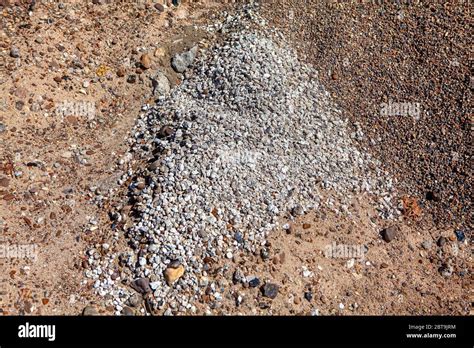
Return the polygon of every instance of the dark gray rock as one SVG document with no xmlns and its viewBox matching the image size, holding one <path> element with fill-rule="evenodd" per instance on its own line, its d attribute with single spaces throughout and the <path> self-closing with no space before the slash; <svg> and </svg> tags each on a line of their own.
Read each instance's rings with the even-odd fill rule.
<svg viewBox="0 0 474 348">
<path fill-rule="evenodd" d="M 396 226 L 391 226 L 387 228 L 386 228 L 381 231 L 381 235 L 383 239 L 387 242 L 391 242 L 394 238 L 395 239 L 398 233 Z"/>
<path fill-rule="evenodd" d="M 273 299 L 278 295 L 279 287 L 278 285 L 271 283 L 266 283 L 262 288 L 262 292 L 263 296 Z"/>
</svg>

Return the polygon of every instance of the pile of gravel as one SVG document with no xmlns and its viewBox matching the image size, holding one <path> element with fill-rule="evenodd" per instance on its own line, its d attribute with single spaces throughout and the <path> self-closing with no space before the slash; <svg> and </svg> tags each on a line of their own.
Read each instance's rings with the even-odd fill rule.
<svg viewBox="0 0 474 348">
<path fill-rule="evenodd" d="M 135 158 L 148 161 L 147 165 L 123 178 L 133 178 L 129 191 L 136 219 L 127 233 L 133 252 L 123 261 L 130 268 L 133 278 L 146 288 L 142 292 L 153 292 L 152 307 L 161 309 L 171 307 L 167 312 L 194 310 L 192 303 L 209 285 L 202 281 L 207 274 L 205 259 L 232 258 L 237 251 L 255 252 L 264 244 L 268 233 L 278 224 L 278 218 L 284 215 L 299 215 L 322 204 L 318 190 L 331 189 L 345 199 L 362 192 L 377 194 L 381 200 L 380 212 L 390 218 L 394 212 L 390 202 L 394 195 L 391 179 L 378 169 L 378 165 L 367 154 L 359 152 L 353 145 L 353 138 L 362 137 L 362 132 L 351 133 L 323 87 L 319 84 L 317 72 L 311 67 L 300 62 L 280 34 L 265 29 L 257 15 L 249 8 L 208 29 L 224 33 L 221 41 L 207 51 L 200 52 L 192 70 L 186 71 L 186 80 L 167 97 L 163 98 L 140 119 L 132 135 L 131 144 Z M 97 277 L 96 287 L 105 295 L 115 287 L 107 272 L 107 277 Z M 166 269 L 184 269 L 184 274 L 175 282 L 165 279 Z M 115 299 L 118 311 L 127 296 Z M 219 288 L 210 286 L 214 298 L 219 298 Z"/>
</svg>

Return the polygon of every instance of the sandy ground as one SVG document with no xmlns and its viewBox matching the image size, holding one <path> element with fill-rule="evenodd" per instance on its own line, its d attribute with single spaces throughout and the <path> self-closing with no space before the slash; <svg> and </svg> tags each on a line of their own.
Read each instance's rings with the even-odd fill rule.
<svg viewBox="0 0 474 348">
<path fill-rule="evenodd" d="M 173 84 L 179 82 L 169 64 L 170 56 L 187 46 L 199 41 L 199 34 L 192 25 L 201 21 L 203 12 L 214 8 L 215 4 L 195 4 L 191 7 L 167 8 L 163 13 L 152 5 L 121 4 L 109 3 L 105 5 L 79 2 L 51 3 L 37 3 L 28 15 L 29 2 L 17 2 L 2 9 L 0 122 L 1 126 L 0 179 L 0 227 L 4 250 L 23 246 L 37 256 L 36 260 L 12 257 L 0 259 L 2 270 L 0 277 L 0 311 L 6 314 L 79 314 L 84 306 L 95 299 L 88 283 L 82 284 L 82 256 L 87 246 L 111 233 L 107 207 L 99 208 L 90 200 L 101 189 L 104 193 L 115 186 L 121 171 L 118 162 L 125 151 L 127 134 L 132 127 L 143 103 L 153 101 L 150 77 L 161 69 Z M 151 66 L 146 70 L 139 63 L 144 52 L 150 56 Z M 19 50 L 19 58 L 12 57 L 11 48 Z M 135 76 L 136 83 L 127 82 L 131 75 Z M 69 102 L 74 102 L 72 112 L 68 108 Z"/>
<path fill-rule="evenodd" d="M 218 5 L 195 3 L 161 11 L 152 5 L 135 5 L 93 2 L 37 3 L 32 6 L 30 1 L 9 1 L 10 5 L 2 7 L 2 38 L 0 42 L 0 228 L 3 251 L 24 245 L 34 258 L 0 258 L 0 314 L 78 314 L 92 303 L 101 315 L 113 313 L 93 292 L 91 281 L 84 281 L 84 251 L 89 245 L 106 242 L 113 234 L 108 214 L 112 207 L 124 203 L 125 186 L 118 187 L 117 180 L 122 173 L 121 160 L 127 148 L 126 138 L 144 102 L 153 102 L 150 79 L 159 69 L 167 75 L 172 84 L 180 83 L 168 64 L 171 55 L 197 43 L 204 44 L 204 36 L 190 25 L 208 20 Z M 469 244 L 458 242 L 454 233 L 456 226 L 435 224 L 430 214 L 422 214 L 423 220 L 409 208 L 402 220 L 396 223 L 400 233 L 388 244 L 378 234 L 386 225 L 371 208 L 372 197 L 363 196 L 354 201 L 352 217 L 340 216 L 330 210 L 322 210 L 289 222 L 292 231 L 274 231 L 265 250 L 262 254 L 237 256 L 225 263 L 208 260 L 224 290 L 224 301 L 219 304 L 209 297 L 203 297 L 202 304 L 216 303 L 216 309 L 228 314 L 465 314 L 470 312 L 469 276 L 471 261 Z M 328 257 L 324 253 L 328 245 L 353 245 L 367 245 L 367 251 L 362 258 Z M 236 268 L 252 270 L 262 283 L 254 288 L 231 282 Z M 261 297 L 261 286 L 267 282 L 279 285 L 279 295 L 273 300 Z M 94 197 L 106 194 L 112 188 L 114 199 L 99 208 L 93 201 Z M 73 101 L 76 112 L 61 114 L 59 110 Z M 440 272 L 448 263 L 452 274 L 444 277 Z M 142 54 L 147 54 L 151 64 L 143 64 Z M 289 9 L 280 3 L 279 12 Z"/>
</svg>

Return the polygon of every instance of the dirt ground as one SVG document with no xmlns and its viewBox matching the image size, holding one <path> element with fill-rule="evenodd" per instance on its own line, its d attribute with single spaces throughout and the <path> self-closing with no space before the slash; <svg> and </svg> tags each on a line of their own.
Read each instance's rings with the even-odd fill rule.
<svg viewBox="0 0 474 348">
<path fill-rule="evenodd" d="M 18 258 L 0 259 L 0 312 L 8 314 L 79 314 L 87 304 L 97 300 L 90 289 L 90 284 L 82 282 L 82 258 L 86 247 L 96 239 L 102 239 L 111 233 L 107 207 L 100 208 L 90 200 L 101 191 L 105 193 L 116 186 L 121 173 L 119 162 L 127 148 L 126 139 L 143 104 L 153 102 L 151 78 L 160 70 L 166 74 L 173 85 L 179 82 L 169 63 L 170 56 L 199 41 L 199 32 L 192 27 L 217 7 L 212 3 L 167 8 L 162 12 L 152 4 L 71 2 L 55 3 L 37 2 L 32 8 L 29 1 L 10 1 L 10 6 L 0 7 L 2 12 L 0 122 L 0 161 L 0 227 L 3 246 L 33 245 L 37 261 Z M 145 52 L 150 56 L 151 66 L 145 69 L 139 62 Z M 12 48 L 19 50 L 19 58 L 12 57 Z M 75 102 L 71 113 L 68 108 L 68 102 Z M 132 75 L 136 78 L 132 84 L 129 79 Z"/>
<path fill-rule="evenodd" d="M 165 9 L 149 4 L 98 1 L 53 3 L 11 0 L 0 2 L 2 27 L 0 47 L 0 242 L 5 246 L 26 245 L 36 258 L 0 258 L 0 315 L 80 314 L 85 307 L 93 304 L 100 314 L 111 314 L 114 310 L 103 306 L 103 300 L 94 294 L 91 281 L 84 278 L 84 252 L 90 244 L 107 242 L 114 234 L 108 214 L 114 204 L 124 204 L 123 189 L 116 184 L 122 173 L 127 136 L 144 103 L 153 103 L 151 77 L 161 70 L 175 86 L 180 81 L 168 64 L 171 56 L 196 43 L 205 44 L 207 37 L 192 25 L 209 20 L 224 5 L 211 2 L 195 2 Z M 388 243 L 379 236 L 380 230 L 388 226 L 371 208 L 372 197 L 357 197 L 351 209 L 352 217 L 342 216 L 326 208 L 292 222 L 290 231 L 279 230 L 270 235 L 267 249 L 259 255 L 240 255 L 224 263 L 209 263 L 223 288 L 225 300 L 218 304 L 210 297 L 202 297 L 202 304 L 216 303 L 216 310 L 226 314 L 313 314 L 332 315 L 357 314 L 468 314 L 470 310 L 470 269 L 472 262 L 468 243 L 459 243 L 455 236 L 456 225 L 437 224 L 430 211 L 420 220 L 407 215 L 395 224 L 399 230 L 397 237 Z M 328 257 L 323 253 L 331 245 L 361 245 L 368 246 L 363 258 Z M 251 269 L 262 282 L 255 289 L 232 281 L 236 268 Z M 279 286 L 279 295 L 273 300 L 261 297 L 261 286 L 267 281 Z M 471 187 L 467 180 L 463 192 L 458 195 L 454 212 L 459 215 L 469 200 L 464 192 Z M 108 195 L 110 189 L 117 199 L 100 206 L 94 203 L 97 197 Z M 275 16 L 291 8 L 281 1 L 275 9 Z M 328 88 L 337 95 L 338 87 L 329 73 Z M 407 187 L 414 187 L 412 193 L 420 191 L 411 177 L 407 181 Z M 343 80 L 356 80 L 349 70 Z M 450 180 L 440 190 L 449 193 Z M 331 62 L 328 58 L 321 67 L 325 70 Z M 467 150 L 458 146 L 462 159 Z M 464 166 L 463 177 L 472 177 Z M 345 110 L 352 110 L 351 105 L 341 103 Z M 73 101 L 74 112 L 66 112 Z"/>
</svg>

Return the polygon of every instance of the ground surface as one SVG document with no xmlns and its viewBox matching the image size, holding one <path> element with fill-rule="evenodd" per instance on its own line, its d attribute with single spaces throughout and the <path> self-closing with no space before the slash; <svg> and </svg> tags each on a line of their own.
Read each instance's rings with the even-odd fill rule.
<svg viewBox="0 0 474 348">
<path fill-rule="evenodd" d="M 386 222 L 374 210 L 374 196 L 355 196 L 350 218 L 325 208 L 288 221 L 292 229 L 272 232 L 263 253 L 233 255 L 233 259 L 208 260 L 210 281 L 223 289 L 223 299 L 217 301 L 209 290 L 196 304 L 197 313 L 236 314 L 469 314 L 469 271 L 472 260 L 467 242 L 459 242 L 454 231 L 461 231 L 469 238 L 470 193 L 472 173 L 469 165 L 471 130 L 467 112 L 471 85 L 468 76 L 468 36 L 464 32 L 468 12 L 464 7 L 406 7 L 325 7 L 317 2 L 297 7 L 280 0 L 263 12 L 270 24 L 283 31 L 300 51 L 301 58 L 318 68 L 321 80 L 354 126 L 357 121 L 367 136 L 358 145 L 378 158 L 400 183 L 401 196 L 410 195 L 415 203 L 405 205 L 404 214 L 400 220 Z M 37 260 L 2 258 L 0 262 L 0 309 L 3 314 L 78 314 L 90 304 L 101 314 L 113 314 L 115 309 L 93 291 L 93 282 L 83 276 L 88 267 L 85 252 L 92 246 L 110 242 L 114 234 L 108 214 L 127 204 L 127 186 L 116 184 L 126 167 L 127 137 L 144 103 L 153 103 L 151 78 L 160 70 L 166 74 L 172 86 L 179 85 L 179 77 L 170 66 L 170 57 L 196 44 L 203 46 L 219 37 L 200 32 L 189 25 L 211 20 L 211 14 L 217 7 L 213 4 L 172 7 L 163 12 L 151 5 L 77 3 L 51 4 L 38 3 L 27 10 L 31 2 L 11 1 L 2 11 L 0 122 L 1 159 L 0 188 L 0 231 L 3 245 L 36 244 Z M 419 121 L 378 118 L 380 104 L 387 100 L 421 102 L 423 114 Z M 363 259 L 326 257 L 323 250 L 332 243 L 368 246 Z M 71 100 L 80 108 L 94 104 L 94 113 L 75 112 L 64 115 L 57 111 Z M 261 284 L 252 288 L 248 282 L 233 282 L 236 269 L 259 278 Z M 387 244 L 378 233 L 392 224 L 400 229 L 396 239 Z M 277 298 L 262 297 L 261 285 L 267 282 L 279 285 Z M 113 248 L 126 249 L 126 240 L 121 233 Z M 132 311 L 137 314 L 148 310 L 141 300 Z M 102 196 L 113 197 L 102 205 L 94 204 Z M 380 52 L 381 56 L 371 57 L 371 52 Z"/>
</svg>

